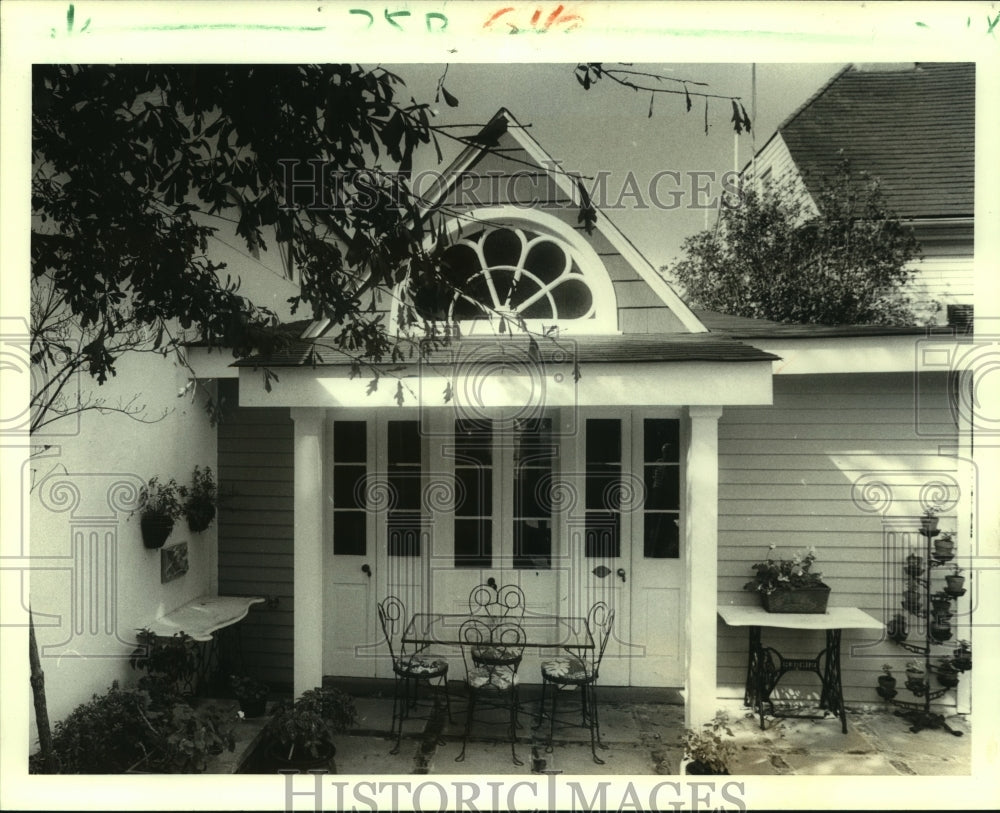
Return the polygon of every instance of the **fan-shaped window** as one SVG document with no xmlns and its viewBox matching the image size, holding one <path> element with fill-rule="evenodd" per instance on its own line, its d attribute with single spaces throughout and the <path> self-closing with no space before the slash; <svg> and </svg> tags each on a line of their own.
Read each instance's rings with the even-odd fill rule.
<svg viewBox="0 0 1000 813">
<path fill-rule="evenodd" d="M 585 320 L 585 330 L 602 331 L 616 327 L 613 291 L 603 269 L 585 273 L 578 258 L 579 252 L 564 239 L 534 229 L 505 223 L 489 224 L 456 240 L 444 251 L 442 267 L 443 284 L 435 291 L 420 291 L 414 299 L 419 315 L 424 318 L 458 322 L 493 319 L 498 316 L 556 324 Z M 600 262 L 589 247 L 593 266 Z"/>
</svg>

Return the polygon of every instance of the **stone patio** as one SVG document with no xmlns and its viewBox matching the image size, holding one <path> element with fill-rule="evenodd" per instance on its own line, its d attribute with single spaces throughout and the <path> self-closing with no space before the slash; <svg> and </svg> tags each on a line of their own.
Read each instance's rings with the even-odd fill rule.
<svg viewBox="0 0 1000 813">
<path fill-rule="evenodd" d="M 551 753 L 546 750 L 547 727 L 531 729 L 538 702 L 535 687 L 524 687 L 516 751 L 523 765 L 514 765 L 503 715 L 498 713 L 495 725 L 477 726 L 469 740 L 464 761 L 454 761 L 461 750 L 465 704 L 460 685 L 452 686 L 452 721 L 412 719 L 405 723 L 400 753 L 390 755 L 391 682 L 374 681 L 362 686 L 337 683 L 354 694 L 360 720 L 356 728 L 338 737 L 337 773 L 367 776 L 412 774 L 499 775 L 563 774 L 568 775 L 676 775 L 682 755 L 679 740 L 683 730 L 683 706 L 673 690 L 605 689 L 600 695 L 602 740 L 609 748 L 597 752 L 606 764 L 594 764 L 588 733 L 584 728 L 557 729 Z M 763 732 L 755 716 L 735 702 L 719 705 L 729 716 L 738 752 L 730 765 L 732 775 L 968 776 L 971 771 L 971 725 L 961 716 L 949 717 L 948 724 L 965 735 L 957 738 L 942 730 L 909 731 L 909 723 L 889 712 L 861 711 L 848 714 L 848 734 L 842 734 L 838 718 L 815 719 L 768 718 Z M 253 749 L 267 718 L 239 722 L 237 750 L 218 757 L 210 771 L 214 773 L 237 773 Z"/>
</svg>

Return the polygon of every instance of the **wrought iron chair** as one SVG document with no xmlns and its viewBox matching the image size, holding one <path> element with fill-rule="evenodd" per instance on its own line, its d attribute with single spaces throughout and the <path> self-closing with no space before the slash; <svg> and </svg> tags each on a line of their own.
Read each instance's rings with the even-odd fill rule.
<svg viewBox="0 0 1000 813">
<path fill-rule="evenodd" d="M 474 617 L 464 621 L 460 629 L 460 638 L 466 674 L 467 709 L 462 749 L 455 761 L 464 761 L 466 747 L 477 708 L 507 709 L 512 758 L 515 765 L 524 765 L 516 753 L 516 730 L 518 726 L 519 692 L 518 669 L 522 659 L 526 638 L 523 628 L 518 621 L 511 619 L 494 620 Z M 477 651 L 490 651 L 489 660 L 477 660 L 472 654 Z"/>
<path fill-rule="evenodd" d="M 491 623 L 496 620 L 508 618 L 523 618 L 525 606 L 525 599 L 523 591 L 518 585 L 505 585 L 498 588 L 492 583 L 481 584 L 474 588 L 470 594 L 469 601 L 470 613 L 474 616 L 482 617 Z M 497 656 L 489 645 L 472 647 L 471 656 L 478 665 L 486 665 L 495 661 Z M 501 663 L 505 661 L 501 653 Z"/>
<path fill-rule="evenodd" d="M 542 693 L 535 728 L 540 726 L 546 713 L 545 708 L 548 687 L 552 687 L 551 709 L 548 713 L 550 725 L 547 751 L 551 752 L 557 717 L 558 697 L 562 691 L 580 690 L 581 723 L 559 720 L 559 725 L 579 725 L 589 729 L 594 763 L 605 764 L 596 754 L 596 748 L 606 749 L 600 738 L 599 715 L 596 691 L 600 665 L 613 625 L 615 613 L 604 601 L 592 605 L 587 617 L 587 627 L 595 648 L 544 660 L 541 665 L 542 683 Z"/>
<path fill-rule="evenodd" d="M 403 724 L 418 703 L 419 685 L 423 683 L 433 690 L 434 707 L 438 705 L 442 693 L 450 722 L 451 719 L 450 699 L 447 682 L 448 661 L 420 656 L 423 647 L 409 654 L 400 640 L 407 618 L 403 602 L 395 596 L 389 596 L 378 605 L 378 615 L 393 663 L 394 687 L 392 721 L 389 736 L 396 734 L 396 743 L 390 754 L 398 753 L 401 741 Z"/>
</svg>

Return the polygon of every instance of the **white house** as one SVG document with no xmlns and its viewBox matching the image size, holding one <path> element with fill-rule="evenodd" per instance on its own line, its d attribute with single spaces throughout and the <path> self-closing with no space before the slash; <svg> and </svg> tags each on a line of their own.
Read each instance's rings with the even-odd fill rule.
<svg viewBox="0 0 1000 813">
<path fill-rule="evenodd" d="M 688 721 L 710 719 L 719 697 L 742 696 L 747 654 L 744 634 L 718 621 L 717 605 L 758 601 L 741 587 L 772 542 L 785 552 L 815 544 L 833 605 L 856 606 L 880 618 L 895 606 L 894 557 L 914 542 L 920 506 L 940 505 L 969 556 L 975 543 L 972 508 L 963 400 L 949 389 L 972 337 L 950 330 L 787 327 L 692 312 L 602 211 L 590 233 L 579 223 L 575 185 L 505 109 L 483 130 L 495 140 L 459 155 L 438 191 L 450 227 L 448 256 L 459 294 L 435 304 L 460 330 L 461 337 L 407 359 L 359 376 L 333 351 L 314 364 L 307 354 L 330 343 L 325 323 L 302 325 L 300 344 L 278 356 L 230 365 L 224 356 L 190 348 L 191 364 L 227 405 L 225 420 L 214 429 L 196 402 L 137 434 L 112 418 L 87 422 L 31 490 L 31 558 L 52 564 L 31 586 L 54 720 L 129 671 L 125 661 L 134 630 L 205 591 L 269 597 L 241 623 L 244 660 L 261 677 L 301 692 L 327 675 L 389 677 L 392 669 L 376 621 L 375 602 L 396 593 L 411 611 L 462 609 L 473 586 L 489 579 L 522 585 L 530 609 L 576 616 L 602 598 L 616 608 L 615 632 L 600 674 L 603 684 L 683 688 Z M 150 476 L 186 478 L 195 463 L 216 468 L 224 501 L 217 524 L 203 535 L 176 532 L 170 543 L 188 541 L 190 570 L 178 580 L 160 583 L 159 554 L 144 550 L 129 512 L 136 488 Z M 874 677 L 895 646 L 876 633 L 846 633 L 842 652 L 847 705 L 877 702 Z M 156 369 L 141 377 L 151 400 L 185 389 L 187 372 Z M 505 181 L 528 172 L 546 192 L 532 208 L 514 204 Z M 258 370 L 263 364 L 279 374 L 279 384 L 265 393 Z M 496 178 L 471 200 L 465 178 Z M 809 636 L 784 641 L 789 648 L 818 649 Z M 538 669 L 526 661 L 525 681 Z"/>
</svg>

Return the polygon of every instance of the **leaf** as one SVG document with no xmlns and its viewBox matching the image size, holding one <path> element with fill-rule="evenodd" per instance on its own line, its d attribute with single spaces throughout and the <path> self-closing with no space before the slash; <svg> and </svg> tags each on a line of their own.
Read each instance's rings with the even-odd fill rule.
<svg viewBox="0 0 1000 813">
<path fill-rule="evenodd" d="M 403 406 L 404 402 L 404 391 L 403 386 L 401 381 L 397 381 L 397 387 L 395 397 L 396 402 L 398 406 Z"/>
<path fill-rule="evenodd" d="M 749 133 L 751 130 L 751 121 L 744 106 L 740 103 L 740 108 L 742 115 L 744 129 Z"/>
<path fill-rule="evenodd" d="M 704 116 L 704 132 L 706 136 L 709 131 L 709 122 L 708 118 L 709 106 L 708 98 L 706 95 L 705 99 Z"/>
<path fill-rule="evenodd" d="M 446 88 L 442 85 L 440 89 L 441 93 L 444 97 L 446 104 L 450 107 L 457 107 L 459 103 L 458 99 L 450 93 L 448 92 Z"/>
<path fill-rule="evenodd" d="M 733 122 L 735 131 L 738 135 L 743 132 L 742 123 L 742 118 L 737 100 L 731 100 L 733 112 L 731 120 Z"/>
<path fill-rule="evenodd" d="M 369 381 L 366 390 L 366 394 L 370 395 L 377 391 L 379 382 L 378 376 L 377 375 Z"/>
<path fill-rule="evenodd" d="M 686 104 L 686 111 L 689 112 L 692 108 L 692 101 L 690 95 L 688 91 L 687 84 L 684 87 L 685 98 Z"/>
<path fill-rule="evenodd" d="M 453 386 L 450 381 L 446 383 L 444 391 L 444 403 L 450 403 L 453 398 Z"/>
<path fill-rule="evenodd" d="M 582 378 L 582 374 L 579 365 L 578 361 L 574 360 L 573 371 L 573 376 L 574 382 L 578 382 Z"/>
<path fill-rule="evenodd" d="M 650 96 L 648 112 L 647 118 L 651 118 L 653 113 L 653 108 L 654 94 L 651 92 Z"/>
</svg>

